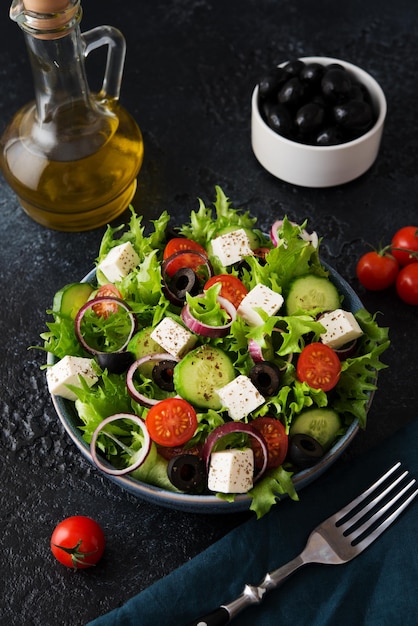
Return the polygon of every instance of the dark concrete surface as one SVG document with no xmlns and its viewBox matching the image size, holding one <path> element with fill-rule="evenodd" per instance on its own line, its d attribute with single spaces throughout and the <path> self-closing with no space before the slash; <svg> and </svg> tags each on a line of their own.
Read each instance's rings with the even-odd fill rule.
<svg viewBox="0 0 418 626">
<path fill-rule="evenodd" d="M 323 238 L 322 254 L 358 292 L 369 311 L 380 312 L 379 323 L 390 327 L 392 344 L 384 360 L 390 367 L 381 373 L 366 432 L 360 434 L 338 463 L 347 463 L 417 417 L 417 309 L 402 303 L 391 290 L 384 293 L 365 293 L 355 278 L 355 263 L 369 244 L 387 243 L 397 228 L 417 221 L 418 174 L 417 169 L 418 129 L 416 125 L 418 36 L 416 5 L 412 0 L 348 0 L 344 3 L 324 0 L 319 5 L 309 0 L 181 0 L 142 2 L 137 0 L 85 2 L 82 31 L 100 24 L 112 24 L 124 32 L 128 47 L 121 101 L 136 118 L 145 136 L 145 157 L 134 205 L 148 221 L 167 209 L 181 223 L 197 205 L 198 196 L 211 203 L 218 183 L 235 204 L 251 211 L 264 229 L 284 214 L 295 220 L 307 219 Z M 42 352 L 27 349 L 39 341 L 55 291 L 68 282 L 77 281 L 91 269 L 104 228 L 77 235 L 46 230 L 29 219 L 20 208 L 15 196 L 0 178 L 0 268 L 2 300 L 0 318 L 2 345 L 0 364 L 0 625 L 18 626 L 78 626 L 116 606 L 189 559 L 247 518 L 247 514 L 216 516 L 190 514 L 164 509 L 136 499 L 111 483 L 83 459 L 59 423 L 46 389 Z M 294 187 L 271 177 L 256 161 L 250 146 L 250 95 L 259 76 L 266 68 L 289 58 L 311 55 L 333 56 L 355 63 L 372 73 L 384 89 L 388 102 L 388 115 L 380 155 L 372 169 L 356 181 L 340 187 L 314 190 Z M 49 551 L 50 532 L 61 519 L 74 514 L 91 515 L 102 524 L 108 541 L 105 556 L 96 569 L 75 573 L 56 563 Z M 32 98 L 33 88 L 23 37 L 18 27 L 8 19 L 8 6 L 4 5 L 0 19 L 0 130 L 22 104 Z M 101 63 L 89 58 L 91 81 L 102 75 Z"/>
</svg>

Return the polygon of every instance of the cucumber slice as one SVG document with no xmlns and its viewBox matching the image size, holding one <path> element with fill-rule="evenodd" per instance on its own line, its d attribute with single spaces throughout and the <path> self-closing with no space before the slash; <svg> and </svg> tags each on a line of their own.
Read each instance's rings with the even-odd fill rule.
<svg viewBox="0 0 418 626">
<path fill-rule="evenodd" d="M 220 349 L 207 345 L 203 345 L 189 352 L 175 367 L 173 379 L 176 392 L 183 398 L 198 408 L 210 408 L 218 411 L 222 405 L 216 390 L 222 387 L 235 378 L 234 366 L 228 356 Z"/>
<path fill-rule="evenodd" d="M 145 327 L 135 334 L 130 341 L 128 345 L 128 351 L 132 353 L 136 360 L 152 354 L 162 354 L 167 352 L 150 336 L 153 330 L 153 327 Z M 154 362 L 148 362 L 141 365 L 138 369 L 139 373 L 148 379 L 152 379 L 152 371 L 156 363 Z"/>
<path fill-rule="evenodd" d="M 320 408 L 316 409 L 310 409 L 299 414 L 292 423 L 289 432 L 290 437 L 296 434 L 305 434 L 312 437 L 322 446 L 324 450 L 328 450 L 335 440 L 338 435 L 341 428 L 341 421 L 339 415 L 333 410 L 329 408 Z"/>
<path fill-rule="evenodd" d="M 88 283 L 72 283 L 67 285 L 55 294 L 53 301 L 53 311 L 65 316 L 75 319 L 78 311 L 87 301 L 94 290 L 94 287 Z"/>
<path fill-rule="evenodd" d="M 308 311 L 314 309 L 319 309 L 323 311 L 335 310 L 339 307 L 341 303 L 338 291 L 334 284 L 327 278 L 309 274 L 296 278 L 291 284 L 285 301 L 288 316 L 295 314 L 299 311 Z"/>
</svg>

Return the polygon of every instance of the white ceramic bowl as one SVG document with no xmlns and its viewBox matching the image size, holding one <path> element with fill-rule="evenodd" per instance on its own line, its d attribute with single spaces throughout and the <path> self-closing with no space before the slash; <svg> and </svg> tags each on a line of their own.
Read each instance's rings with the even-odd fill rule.
<svg viewBox="0 0 418 626">
<path fill-rule="evenodd" d="M 262 117 L 259 107 L 259 92 L 257 85 L 254 90 L 252 98 L 251 139 L 254 154 L 264 168 L 279 179 L 295 185 L 316 188 L 335 186 L 349 182 L 360 176 L 370 168 L 378 155 L 387 109 L 386 99 L 383 90 L 373 77 L 358 67 L 342 60 L 325 57 L 304 57 L 300 59 L 307 63 L 317 62 L 324 64 L 338 63 L 343 66 L 360 82 L 368 89 L 377 117 L 376 123 L 367 133 L 349 142 L 330 146 L 316 146 L 299 143 L 288 139 L 278 134 L 269 127 Z"/>
</svg>

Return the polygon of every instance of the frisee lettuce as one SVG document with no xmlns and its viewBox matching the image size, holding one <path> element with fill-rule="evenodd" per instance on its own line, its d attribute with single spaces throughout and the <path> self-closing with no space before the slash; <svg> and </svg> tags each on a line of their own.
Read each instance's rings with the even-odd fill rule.
<svg viewBox="0 0 418 626">
<path fill-rule="evenodd" d="M 219 339 L 201 338 L 200 343 L 209 342 L 225 351 L 231 359 L 238 374 L 248 374 L 253 364 L 248 348 L 249 341 L 257 342 L 265 358 L 273 360 L 281 370 L 281 383 L 278 392 L 243 421 L 249 422 L 258 416 L 271 415 L 281 419 L 288 432 L 294 417 L 307 408 L 332 406 L 341 416 L 346 427 L 356 418 L 362 428 L 366 428 L 367 412 L 377 381 L 377 374 L 385 366 L 379 358 L 389 346 L 388 329 L 379 327 L 376 318 L 363 309 L 354 312 L 364 334 L 360 340 L 358 354 L 343 361 L 340 380 L 333 392 L 332 397 L 297 380 L 293 356 L 302 350 L 306 342 L 318 339 L 324 329 L 316 317 L 317 311 L 308 311 L 298 315 L 269 317 L 260 311 L 264 323 L 257 327 L 248 326 L 239 315 L 233 323 L 227 337 Z M 249 291 L 259 282 L 286 296 L 290 284 L 296 277 L 306 274 L 328 277 L 329 273 L 321 263 L 318 248 L 300 236 L 307 223 L 295 225 L 285 218 L 278 232 L 278 246 L 274 247 L 269 238 L 256 228 L 256 220 L 249 213 L 234 208 L 220 187 L 216 187 L 216 198 L 213 207 L 207 207 L 200 199 L 198 210 L 191 212 L 190 221 L 179 228 L 180 234 L 197 242 L 210 252 L 212 239 L 221 232 L 233 227 L 251 230 L 260 245 L 268 250 L 262 263 L 257 256 L 247 257 L 240 268 L 239 277 Z M 179 309 L 171 304 L 164 295 L 162 287 L 161 262 L 170 217 L 166 211 L 151 224 L 151 232 L 146 236 L 141 217 L 132 210 L 128 227 L 107 228 L 102 240 L 97 261 L 97 265 L 114 246 L 127 241 L 131 242 L 140 259 L 139 266 L 115 284 L 125 301 L 135 313 L 139 330 L 153 328 L 166 314 L 180 322 Z M 115 413 L 132 412 L 144 418 L 149 410 L 134 401 L 127 392 L 124 375 L 111 374 L 97 367 L 99 383 L 90 388 L 85 384 L 72 390 L 78 395 L 75 405 L 84 439 L 89 444 L 94 431 L 104 418 Z M 292 467 L 286 466 L 269 470 L 250 492 L 252 510 L 261 518 L 277 500 L 285 495 L 298 499 L 292 480 Z M 47 312 L 53 319 L 47 322 L 48 331 L 42 334 L 43 348 L 59 359 L 66 355 L 87 356 L 75 337 L 74 320 L 52 309 Z M 225 323 L 224 314 L 216 302 L 218 287 L 208 290 L 204 298 L 186 298 L 193 314 L 205 323 Z M 171 489 L 166 473 L 166 464 L 154 446 L 145 464 L 131 474 L 133 478 Z M 229 419 L 225 412 L 211 410 L 198 412 L 198 427 L 189 445 L 202 444 L 211 431 Z M 133 423 L 119 421 L 110 426 L 134 453 L 141 447 L 141 433 Z M 149 397 L 160 399 L 176 394 L 162 391 L 152 379 L 143 375 L 136 380 L 137 389 Z M 109 437 L 99 436 L 98 445 L 113 464 L 123 466 L 124 458 Z M 216 257 L 209 256 L 215 272 L 238 275 L 237 267 L 223 267 Z M 118 315 L 99 322 L 99 332 L 111 333 L 112 319 L 116 324 Z M 98 272 L 96 277 L 99 285 L 108 281 Z M 222 494 L 222 499 L 233 500 L 234 494 Z M 135 351 L 135 336 L 128 348 Z M 86 316 L 86 325 L 94 323 Z"/>
</svg>

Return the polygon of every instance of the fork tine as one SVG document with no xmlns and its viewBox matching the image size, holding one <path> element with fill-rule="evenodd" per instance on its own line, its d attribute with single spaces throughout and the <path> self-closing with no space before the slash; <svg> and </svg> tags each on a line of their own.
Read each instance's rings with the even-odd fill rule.
<svg viewBox="0 0 418 626">
<path fill-rule="evenodd" d="M 412 501 L 418 494 L 418 489 L 415 489 L 401 505 L 397 508 L 377 527 L 366 537 L 356 544 L 356 548 L 360 551 L 362 551 L 366 548 L 386 530 L 398 517 L 402 512 Z M 416 482 L 413 480 L 398 496 L 391 501 L 392 505 L 402 494 L 409 489 L 412 484 Z M 376 514 L 377 519 L 381 516 Z M 378 510 L 379 515 L 382 512 Z"/>
<path fill-rule="evenodd" d="M 394 489 L 408 474 L 408 471 L 405 471 L 399 476 L 373 499 L 365 506 L 360 509 L 356 514 L 348 518 L 345 523 L 336 523 L 342 533 L 353 527 L 355 523 L 361 519 L 370 511 Z M 412 485 L 415 480 L 414 478 L 411 483 L 408 486 L 408 487 Z M 385 509 L 381 509 L 382 511 Z"/>
<path fill-rule="evenodd" d="M 336 523 L 342 520 L 352 511 L 372 494 L 378 486 L 382 484 L 388 477 L 400 467 L 401 463 L 398 462 L 390 468 L 390 469 L 368 488 L 343 508 L 335 514 L 330 517 L 328 521 L 332 521 Z"/>
</svg>

